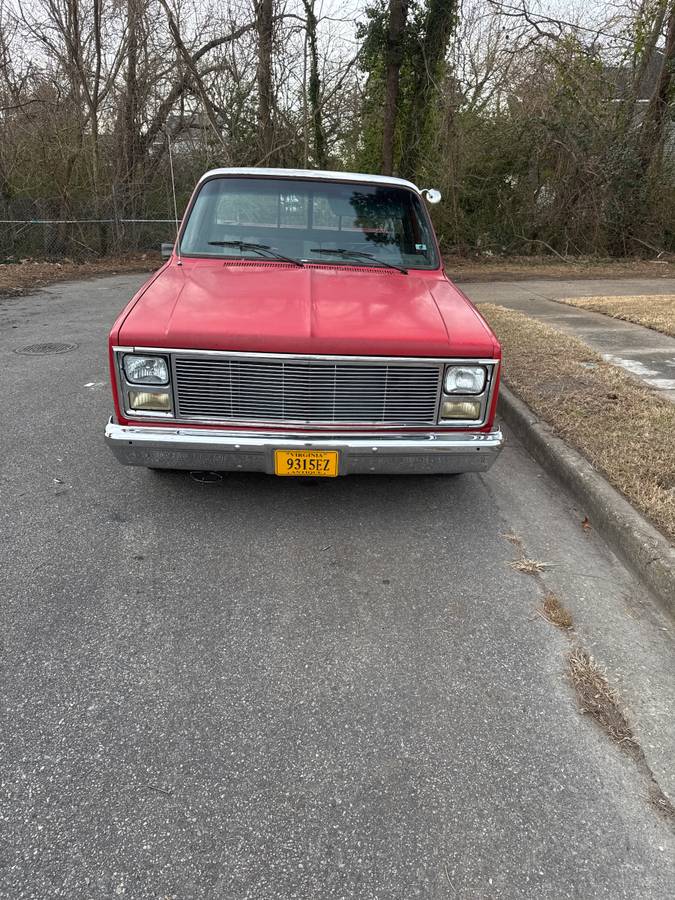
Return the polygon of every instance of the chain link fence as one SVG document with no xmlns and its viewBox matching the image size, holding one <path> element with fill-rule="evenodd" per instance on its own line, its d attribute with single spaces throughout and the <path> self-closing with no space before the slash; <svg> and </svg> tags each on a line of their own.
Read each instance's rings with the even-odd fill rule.
<svg viewBox="0 0 675 900">
<path fill-rule="evenodd" d="M 175 238 L 176 224 L 174 219 L 149 217 L 123 217 L 116 214 L 78 217 L 48 215 L 48 211 L 25 208 L 33 203 L 20 204 L 18 209 L 0 205 L 0 263 L 10 263 L 25 259 L 82 261 L 88 259 L 157 251 L 162 242 L 172 242 Z"/>
</svg>

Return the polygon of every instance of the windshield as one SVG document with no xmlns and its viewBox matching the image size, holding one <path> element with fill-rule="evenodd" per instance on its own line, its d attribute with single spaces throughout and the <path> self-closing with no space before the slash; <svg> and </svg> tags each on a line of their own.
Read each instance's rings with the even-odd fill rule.
<svg viewBox="0 0 675 900">
<path fill-rule="evenodd" d="M 329 262 L 333 264 L 390 265 L 414 269 L 437 269 L 438 261 L 431 226 L 418 196 L 410 190 L 394 186 L 292 179 L 217 177 L 204 183 L 191 209 L 180 243 L 180 254 L 188 256 L 231 258 L 263 258 L 253 244 L 297 260 Z"/>
</svg>

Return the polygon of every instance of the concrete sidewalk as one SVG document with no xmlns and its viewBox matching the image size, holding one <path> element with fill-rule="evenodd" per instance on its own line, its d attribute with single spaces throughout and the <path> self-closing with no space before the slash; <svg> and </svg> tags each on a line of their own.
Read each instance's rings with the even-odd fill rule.
<svg viewBox="0 0 675 900">
<path fill-rule="evenodd" d="M 558 280 L 458 284 L 474 303 L 489 302 L 520 311 L 541 320 L 562 331 L 575 335 L 601 354 L 607 361 L 620 366 L 665 398 L 675 403 L 675 339 L 644 327 L 620 321 L 598 313 L 583 310 L 556 302 L 559 298 L 594 296 L 618 296 L 675 293 L 675 279 L 595 279 L 584 281 L 566 281 Z"/>
</svg>

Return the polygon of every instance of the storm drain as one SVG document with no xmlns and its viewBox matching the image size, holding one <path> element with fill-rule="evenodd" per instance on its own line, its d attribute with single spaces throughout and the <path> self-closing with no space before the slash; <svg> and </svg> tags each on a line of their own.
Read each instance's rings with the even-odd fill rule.
<svg viewBox="0 0 675 900">
<path fill-rule="evenodd" d="M 75 343 L 49 342 L 29 345 L 15 350 L 16 353 L 22 355 L 40 355 L 61 354 L 70 352 L 76 349 L 78 345 Z"/>
</svg>

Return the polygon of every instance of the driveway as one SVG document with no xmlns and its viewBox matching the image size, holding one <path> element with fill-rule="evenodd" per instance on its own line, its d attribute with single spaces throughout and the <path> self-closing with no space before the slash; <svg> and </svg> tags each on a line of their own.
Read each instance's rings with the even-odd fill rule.
<svg viewBox="0 0 675 900">
<path fill-rule="evenodd" d="M 118 466 L 103 445 L 102 430 L 110 409 L 105 349 L 108 326 L 141 278 L 128 275 L 54 287 L 34 296 L 0 301 L 1 468 L 0 618 L 2 623 L 0 896 L 7 897 L 174 897 L 410 900 L 414 898 L 671 898 L 675 885 L 675 843 L 669 823 L 655 807 L 649 772 L 675 797 L 672 626 L 574 506 L 513 439 L 490 474 L 456 477 L 356 478 L 309 484 L 260 476 L 231 475 L 213 483 Z M 646 756 L 638 766 L 578 706 L 566 673 L 566 652 L 579 643 L 606 665 Z M 574 635 L 561 633 L 538 613 L 545 590 L 554 590 L 575 617 Z M 541 582 L 510 567 L 520 548 L 527 557 L 546 563 Z M 71 352 L 27 356 L 13 351 L 44 343 L 78 344 Z"/>
</svg>

